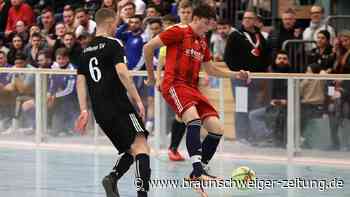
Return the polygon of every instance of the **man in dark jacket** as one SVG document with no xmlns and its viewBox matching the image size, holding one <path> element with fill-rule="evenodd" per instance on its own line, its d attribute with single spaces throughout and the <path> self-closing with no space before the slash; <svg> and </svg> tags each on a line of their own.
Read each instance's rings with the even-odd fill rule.
<svg viewBox="0 0 350 197">
<path fill-rule="evenodd" d="M 257 17 L 253 11 L 246 11 L 244 14 L 241 28 L 232 32 L 229 36 L 225 50 L 224 56 L 224 60 L 231 70 L 237 71 L 242 70 L 253 72 L 266 72 L 268 67 L 269 54 L 266 42 L 263 36 L 255 26 L 255 22 Z M 263 102 L 263 86 L 264 82 L 261 80 L 254 80 L 248 85 L 244 82 L 236 80 L 232 80 L 232 89 L 233 95 L 236 99 L 236 87 L 245 87 L 249 88 L 248 101 L 248 111 L 260 107 Z M 237 140 L 243 143 L 247 143 L 250 129 L 248 116 L 248 112 L 236 112 L 235 117 L 235 131 Z"/>
<path fill-rule="evenodd" d="M 277 52 L 282 49 L 282 47 L 283 43 L 287 40 L 296 39 L 298 39 L 298 35 L 296 35 L 295 28 L 296 20 L 296 16 L 295 12 L 291 9 L 287 9 L 282 15 L 282 23 L 279 29 L 274 29 L 271 33 L 268 39 L 268 45 L 271 50 L 272 50 L 271 57 L 272 58 L 276 57 L 276 52 Z"/>
</svg>

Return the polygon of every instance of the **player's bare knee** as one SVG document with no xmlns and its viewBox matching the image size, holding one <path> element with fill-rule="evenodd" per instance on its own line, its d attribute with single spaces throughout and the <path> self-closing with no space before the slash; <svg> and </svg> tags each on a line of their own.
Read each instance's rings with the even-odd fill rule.
<svg viewBox="0 0 350 197">
<path fill-rule="evenodd" d="M 205 128 L 212 133 L 219 134 L 219 135 L 223 135 L 224 131 L 224 129 L 223 125 L 222 125 L 217 117 L 211 116 L 213 117 L 209 117 L 205 119 L 203 123 Z"/>
</svg>

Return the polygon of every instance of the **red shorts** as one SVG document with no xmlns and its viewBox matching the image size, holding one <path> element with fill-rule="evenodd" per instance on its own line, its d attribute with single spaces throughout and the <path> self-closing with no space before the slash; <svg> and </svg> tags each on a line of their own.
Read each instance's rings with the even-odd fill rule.
<svg viewBox="0 0 350 197">
<path fill-rule="evenodd" d="M 185 85 L 175 85 L 177 86 L 172 86 L 169 88 L 165 88 L 162 90 L 162 94 L 165 100 L 176 113 L 179 117 L 182 117 L 183 113 L 188 109 L 193 106 L 195 106 L 201 119 L 203 120 L 207 118 L 207 117 L 214 116 L 219 118 L 219 116 L 217 112 L 214 107 L 210 104 L 208 98 L 203 95 L 202 94 L 199 90 Z"/>
</svg>

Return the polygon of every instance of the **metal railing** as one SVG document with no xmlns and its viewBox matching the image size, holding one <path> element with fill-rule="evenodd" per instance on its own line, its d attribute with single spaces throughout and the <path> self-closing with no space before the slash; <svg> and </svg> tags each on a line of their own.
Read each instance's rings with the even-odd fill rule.
<svg viewBox="0 0 350 197">
<path fill-rule="evenodd" d="M 287 126 L 288 124 L 287 133 L 287 156 L 288 160 L 293 160 L 299 150 L 298 151 L 299 144 L 297 139 L 300 134 L 299 128 L 299 112 L 300 108 L 299 103 L 299 98 L 298 81 L 302 79 L 333 80 L 350 80 L 350 75 L 346 74 L 326 74 L 322 75 L 318 74 L 288 73 L 251 73 L 251 79 L 284 79 L 288 80 L 288 106 L 287 113 L 288 111 Z M 0 73 L 16 73 L 35 74 L 36 88 L 35 87 L 36 121 L 36 125 L 35 141 L 34 145 L 41 145 L 44 141 L 43 135 L 47 132 L 46 118 L 47 116 L 46 100 L 45 98 L 47 90 L 47 75 L 52 74 L 69 75 L 76 74 L 76 71 L 71 71 L 48 69 L 29 69 L 25 68 L 21 69 L 11 68 L 0 68 Z M 165 129 L 165 117 L 163 112 L 165 103 L 161 99 L 160 93 L 156 90 L 155 99 L 155 139 L 161 139 L 161 131 Z M 221 115 L 221 118 L 224 118 L 224 94 L 225 90 L 223 84 L 223 79 L 220 79 L 220 84 L 219 111 Z M 145 76 L 148 74 L 144 71 L 131 72 L 135 76 Z M 154 149 L 160 151 L 160 141 L 159 140 L 154 143 Z M 95 131 L 95 138 L 98 131 Z"/>
<path fill-rule="evenodd" d="M 328 29 L 328 26 L 331 26 L 334 30 L 336 34 L 340 33 L 342 30 L 346 29 L 350 29 L 350 15 L 331 15 L 333 16 L 328 16 L 326 19 L 326 29 Z"/>
</svg>

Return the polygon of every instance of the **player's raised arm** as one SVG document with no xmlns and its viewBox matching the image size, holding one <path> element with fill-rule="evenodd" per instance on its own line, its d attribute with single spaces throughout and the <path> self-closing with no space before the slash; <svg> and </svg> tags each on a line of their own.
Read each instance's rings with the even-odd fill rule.
<svg viewBox="0 0 350 197">
<path fill-rule="evenodd" d="M 153 68 L 153 53 L 155 49 L 159 48 L 164 45 L 159 36 L 154 37 L 156 38 L 151 39 L 148 43 L 144 45 L 144 52 L 145 62 L 148 74 L 148 78 L 146 82 L 147 85 L 154 85 L 156 81 Z"/>
<path fill-rule="evenodd" d="M 116 71 L 122 83 L 126 89 L 129 94 L 129 95 L 133 102 L 137 105 L 139 112 L 140 115 L 144 120 L 145 116 L 145 110 L 141 99 L 133 82 L 131 78 L 130 73 L 125 63 L 119 63 L 115 66 L 116 70 Z"/>
</svg>

